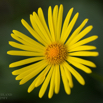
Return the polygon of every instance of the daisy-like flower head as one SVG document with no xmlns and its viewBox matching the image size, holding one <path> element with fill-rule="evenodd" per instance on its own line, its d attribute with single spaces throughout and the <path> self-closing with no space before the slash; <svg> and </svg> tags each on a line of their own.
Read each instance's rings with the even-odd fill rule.
<svg viewBox="0 0 103 103">
<path fill-rule="evenodd" d="M 20 43 L 12 42 L 14 41 L 9 41 L 9 45 L 22 50 L 11 50 L 7 52 L 7 54 L 12 55 L 21 56 L 25 56 L 29 57 L 29 58 L 11 63 L 9 66 L 11 68 L 25 65 L 26 64 L 30 64 L 27 66 L 25 66 L 19 69 L 12 72 L 13 75 L 17 75 L 16 80 L 20 80 L 20 85 L 24 84 L 25 83 L 34 77 L 35 77 L 34 81 L 31 84 L 28 89 L 28 93 L 29 93 L 35 88 L 41 85 L 41 88 L 39 92 L 39 96 L 41 99 L 47 89 L 49 82 L 50 84 L 48 95 L 50 99 L 53 95 L 53 93 L 59 93 L 60 87 L 60 79 L 61 77 L 64 85 L 65 92 L 69 95 L 71 93 L 71 89 L 73 86 L 72 75 L 76 78 L 79 83 L 83 85 L 85 84 L 85 82 L 83 78 L 72 66 L 72 65 L 81 70 L 87 73 L 91 73 L 92 72 L 90 68 L 88 67 L 96 67 L 96 65 L 92 62 L 78 57 L 98 56 L 98 52 L 94 51 L 89 51 L 91 50 L 95 50 L 96 48 L 95 46 L 87 45 L 86 44 L 97 39 L 98 38 L 97 34 L 84 39 L 82 39 L 85 35 L 91 31 L 93 27 L 92 25 L 88 26 L 84 29 L 83 28 L 86 24 L 88 21 L 88 19 L 85 19 L 75 31 L 70 35 L 71 32 L 77 20 L 79 14 L 78 12 L 76 13 L 71 21 L 70 20 L 73 11 L 72 7 L 68 12 L 63 24 L 62 25 L 63 13 L 63 5 L 60 5 L 59 9 L 57 4 L 53 9 L 53 13 L 51 6 L 49 6 L 48 11 L 48 26 L 47 26 L 42 9 L 40 8 L 38 9 L 38 13 L 34 12 L 32 13 L 34 14 L 30 14 L 30 19 L 32 27 L 23 19 L 21 21 L 23 25 L 31 34 L 35 39 L 33 39 L 20 32 L 14 29 L 12 34 L 11 32 L 12 39 L 13 38 L 19 42 Z"/>
</svg>

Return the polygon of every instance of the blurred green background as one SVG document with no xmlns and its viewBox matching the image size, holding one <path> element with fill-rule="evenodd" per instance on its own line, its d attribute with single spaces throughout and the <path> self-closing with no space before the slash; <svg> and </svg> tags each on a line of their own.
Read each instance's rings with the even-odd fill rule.
<svg viewBox="0 0 103 103">
<path fill-rule="evenodd" d="M 103 103 L 103 62 L 102 64 L 103 58 L 103 53 L 102 55 L 103 47 L 103 19 L 103 1 L 101 0 L 0 0 L 0 103 Z M 21 23 L 21 19 L 23 18 L 30 24 L 29 18 L 29 14 L 32 14 L 33 11 L 37 11 L 38 7 L 42 7 L 46 20 L 47 18 L 47 14 L 48 6 L 52 5 L 52 9 L 56 4 L 58 5 L 63 4 L 64 8 L 64 10 L 63 19 L 64 19 L 68 11 L 71 7 L 74 7 L 73 16 L 76 12 L 80 12 L 79 17 L 75 25 L 73 30 L 75 30 L 81 23 L 85 18 L 89 18 L 89 22 L 85 26 L 92 25 L 93 25 L 93 29 L 86 37 L 93 35 L 97 35 L 100 37 L 99 38 L 91 43 L 90 44 L 97 46 L 97 51 L 99 52 L 99 56 L 97 57 L 92 57 L 86 58 L 94 62 L 97 66 L 97 68 L 91 68 L 93 72 L 92 74 L 87 74 L 83 72 L 78 70 L 80 73 L 84 78 L 86 82 L 85 86 L 80 85 L 73 76 L 74 87 L 71 91 L 71 95 L 67 95 L 64 90 L 64 88 L 61 80 L 61 84 L 60 91 L 58 95 L 54 94 L 53 98 L 49 100 L 47 96 L 48 90 L 45 94 L 41 100 L 38 96 L 38 94 L 40 87 L 37 87 L 39 88 L 33 90 L 30 94 L 28 92 L 27 94 L 27 89 L 30 84 L 33 80 L 33 79 L 26 83 L 26 84 L 19 86 L 19 81 L 15 81 L 15 76 L 12 76 L 11 72 L 15 69 L 13 67 L 12 69 L 8 67 L 11 62 L 16 61 L 21 59 L 23 57 L 10 56 L 5 53 L 9 50 L 11 49 L 15 49 L 8 45 L 8 40 L 13 40 L 10 35 L 13 29 L 18 30 L 28 35 L 30 35 L 28 31 L 25 29 Z"/>
</svg>

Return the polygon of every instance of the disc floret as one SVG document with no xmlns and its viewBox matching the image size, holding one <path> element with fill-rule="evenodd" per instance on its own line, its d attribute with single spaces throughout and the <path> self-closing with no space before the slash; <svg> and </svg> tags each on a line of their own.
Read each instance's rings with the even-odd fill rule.
<svg viewBox="0 0 103 103">
<path fill-rule="evenodd" d="M 65 45 L 60 43 L 56 43 L 49 45 L 46 49 L 45 56 L 47 60 L 50 64 L 61 64 L 64 60 L 65 62 L 65 60 L 67 56 L 67 49 Z"/>
</svg>

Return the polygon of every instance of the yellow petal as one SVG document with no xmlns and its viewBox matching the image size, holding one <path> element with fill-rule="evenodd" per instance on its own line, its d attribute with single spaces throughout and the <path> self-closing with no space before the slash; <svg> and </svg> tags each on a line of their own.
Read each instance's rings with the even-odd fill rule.
<svg viewBox="0 0 103 103">
<path fill-rule="evenodd" d="M 79 46 L 75 48 L 69 50 L 69 52 L 77 51 L 86 50 L 93 50 L 97 48 L 94 46 L 86 45 L 82 45 L 84 46 Z M 69 47 L 69 46 L 68 45 L 68 47 Z"/>
<path fill-rule="evenodd" d="M 72 14 L 73 10 L 73 8 L 71 8 L 68 12 L 66 16 L 65 20 L 63 24 L 62 32 L 61 35 L 65 35 L 64 34 L 67 28 Z"/>
<path fill-rule="evenodd" d="M 42 77 L 37 80 L 39 81 L 36 81 L 35 86 L 36 87 L 37 87 L 42 84 L 45 79 L 45 76 Z"/>
<path fill-rule="evenodd" d="M 69 72 L 67 68 L 64 67 L 64 70 L 67 78 L 69 82 L 69 85 L 72 89 L 73 85 L 73 82 L 71 73 Z"/>
<path fill-rule="evenodd" d="M 38 79 L 35 84 L 35 87 L 37 87 L 44 81 L 47 74 L 51 66 L 49 64 L 41 73 L 38 78 Z"/>
<path fill-rule="evenodd" d="M 90 42 L 95 40 L 99 37 L 96 35 L 92 35 L 94 36 L 91 36 L 82 40 L 78 42 L 73 45 L 70 46 L 69 49 L 70 50 L 77 47 Z"/>
<path fill-rule="evenodd" d="M 45 20 L 43 12 L 41 8 L 39 8 L 38 11 L 38 15 L 46 31 L 51 41 L 51 36 L 47 25 Z"/>
<path fill-rule="evenodd" d="M 34 71 L 39 70 L 36 68 L 41 68 L 43 65 L 43 68 L 45 64 L 46 66 L 46 62 L 43 60 L 41 61 L 36 63 L 25 67 L 18 70 L 15 70 L 15 73 L 18 73 L 19 71 L 19 74 L 16 78 L 16 80 L 19 80 L 25 77 Z M 40 67 L 40 65 L 41 65 L 41 66 Z"/>
<path fill-rule="evenodd" d="M 46 40 L 46 42 L 50 44 L 51 42 L 50 38 L 43 25 L 40 20 L 40 19 L 36 13 L 37 12 L 33 12 L 33 17 L 34 15 L 35 21 L 36 23 L 43 35 L 39 35 L 45 40 Z"/>
<path fill-rule="evenodd" d="M 41 32 L 36 23 L 34 18 L 32 14 L 30 15 L 30 19 L 33 29 L 34 27 L 33 33 L 36 39 L 44 45 L 45 45 L 46 47 L 47 43 L 41 36 L 42 33 Z M 27 26 L 27 25 L 26 24 L 26 26 Z"/>
<path fill-rule="evenodd" d="M 28 89 L 28 93 L 29 93 L 36 87 L 37 87 L 42 84 L 42 83 L 45 79 L 45 77 L 48 72 L 50 68 L 50 65 L 46 67 L 35 79 L 29 87 Z"/>
<path fill-rule="evenodd" d="M 51 68 L 54 68 L 53 73 L 51 78 L 49 91 L 48 96 L 48 98 L 52 98 L 54 90 L 55 82 L 55 68 L 53 67 Z"/>
<path fill-rule="evenodd" d="M 37 50 L 40 49 L 40 50 L 44 48 L 44 46 L 40 44 L 31 38 L 20 32 L 16 30 L 13 30 L 13 33 L 25 41 L 29 43 L 34 46 Z"/>
<path fill-rule="evenodd" d="M 82 38 L 88 33 L 92 30 L 93 26 L 92 25 L 85 28 L 85 29 L 81 31 L 78 35 L 73 38 L 70 44 L 72 44 L 72 45 L 78 41 Z"/>
<path fill-rule="evenodd" d="M 72 30 L 75 24 L 78 17 L 79 13 L 76 13 L 75 15 L 68 26 L 66 30 L 63 34 L 62 36 L 61 34 L 61 40 L 60 38 L 61 42 L 63 42 L 64 43 Z"/>
<path fill-rule="evenodd" d="M 69 53 L 70 56 L 98 56 L 99 55 L 98 52 L 85 51 L 79 51 L 77 52 Z"/>
<path fill-rule="evenodd" d="M 62 80 L 64 85 L 65 92 L 69 95 L 71 92 L 69 85 L 69 81 L 68 83 L 67 78 L 65 74 L 64 69 L 61 65 L 60 67 Z"/>
<path fill-rule="evenodd" d="M 62 65 L 70 71 L 80 84 L 85 85 L 85 82 L 83 78 L 76 70 L 71 67 L 68 63 L 64 62 Z"/>
<path fill-rule="evenodd" d="M 53 21 L 55 34 L 55 39 L 57 39 L 57 28 L 58 16 L 58 5 L 56 5 L 53 10 Z"/>
<path fill-rule="evenodd" d="M 33 37 L 37 39 L 37 40 L 43 44 L 45 43 L 41 38 L 31 27 L 23 18 L 21 21 L 21 22 L 26 29 L 31 33 Z M 35 22 L 34 24 L 31 16 L 30 14 L 30 20 L 33 26 L 34 26 Z"/>
<path fill-rule="evenodd" d="M 27 42 L 20 38 L 16 35 L 12 33 L 11 32 L 11 37 L 16 40 L 25 45 L 32 47 L 35 47 L 33 46 Z"/>
<path fill-rule="evenodd" d="M 57 28 L 56 26 L 57 30 L 57 38 L 56 36 L 57 42 L 60 38 L 60 36 L 62 24 L 63 12 L 63 5 L 61 4 L 59 9 L 58 16 L 57 21 L 58 19 L 57 24 Z"/>
<path fill-rule="evenodd" d="M 13 75 L 18 75 L 18 74 L 22 74 L 23 72 L 25 72 L 31 68 L 31 69 L 35 67 L 41 65 L 44 63 L 43 61 L 39 61 L 39 62 L 32 64 L 28 66 L 25 66 L 25 67 L 15 70 L 12 72 Z M 39 63 L 40 63 L 40 64 Z M 39 64 L 39 65 L 38 65 Z"/>
<path fill-rule="evenodd" d="M 35 51 L 40 52 L 40 50 L 37 50 L 34 46 L 34 48 L 29 46 L 20 44 L 12 41 L 9 41 L 9 45 L 11 45 L 13 47 L 24 50 L 31 51 Z M 41 51 L 42 51 L 42 50 L 41 49 Z"/>
<path fill-rule="evenodd" d="M 18 61 L 14 62 L 9 65 L 10 69 L 12 67 L 15 67 L 23 65 L 34 62 L 40 60 L 44 59 L 44 57 L 31 57 L 33 58 L 29 58 Z"/>
<path fill-rule="evenodd" d="M 53 69 L 55 68 L 51 68 L 43 84 L 39 92 L 39 96 L 41 99 L 44 94 L 46 90 L 48 85 L 53 72 Z"/>
<path fill-rule="evenodd" d="M 10 50 L 11 51 L 7 51 L 7 54 L 11 55 L 22 56 L 43 56 L 43 53 L 34 52 L 22 51 Z"/>
<path fill-rule="evenodd" d="M 28 89 L 28 93 L 29 93 L 36 87 L 37 87 L 42 84 L 45 79 L 44 75 L 43 77 L 36 78 L 29 87 Z"/>
<path fill-rule="evenodd" d="M 32 65 L 26 66 L 24 67 L 13 71 L 12 74 L 14 75 L 18 75 L 30 69 L 31 68 L 35 67 L 36 63 L 34 64 L 30 64 Z"/>
<path fill-rule="evenodd" d="M 55 93 L 58 94 L 59 93 L 60 85 L 60 76 L 59 65 L 55 65 Z"/>
<path fill-rule="evenodd" d="M 71 60 L 85 65 L 92 67 L 96 67 L 96 66 L 93 62 L 79 58 L 75 57 L 69 57 L 68 60 Z"/>
<path fill-rule="evenodd" d="M 47 65 L 46 61 L 43 65 L 39 64 L 38 66 L 31 69 L 25 72 L 27 73 L 28 71 L 28 75 L 24 76 L 23 74 L 23 78 L 20 82 L 20 86 L 21 85 L 25 83 L 30 80 L 30 79 L 34 77 L 40 72 L 47 66 Z M 36 68 L 38 69 L 35 69 Z M 34 70 L 33 71 L 33 69 L 34 69 Z M 25 73 L 24 72 L 24 74 L 25 74 Z"/>
<path fill-rule="evenodd" d="M 74 61 L 70 58 L 68 58 L 68 62 L 70 63 L 79 69 L 80 69 L 87 73 L 91 73 L 92 72 L 91 69 L 85 66 L 80 63 L 79 64 L 79 60 L 78 62 Z"/>
<path fill-rule="evenodd" d="M 53 21 L 52 10 L 51 6 L 49 6 L 48 11 L 48 23 L 51 35 L 52 39 L 52 42 L 55 42 L 55 34 Z"/>
<path fill-rule="evenodd" d="M 81 24 L 72 34 L 68 40 L 67 39 L 66 45 L 70 46 L 72 44 L 71 40 L 72 42 L 73 38 L 75 38 L 75 37 L 82 29 L 85 25 L 87 23 L 88 19 L 85 19 Z"/>
</svg>

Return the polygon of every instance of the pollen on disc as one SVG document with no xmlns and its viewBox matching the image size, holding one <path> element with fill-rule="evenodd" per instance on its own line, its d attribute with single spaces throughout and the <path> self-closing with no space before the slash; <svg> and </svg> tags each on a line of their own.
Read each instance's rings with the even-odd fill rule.
<svg viewBox="0 0 103 103">
<path fill-rule="evenodd" d="M 63 62 L 63 60 L 64 62 L 67 56 L 67 50 L 65 45 L 59 43 L 55 43 L 50 45 L 46 48 L 45 55 L 45 56 L 47 60 L 50 64 L 59 64 Z"/>
</svg>

